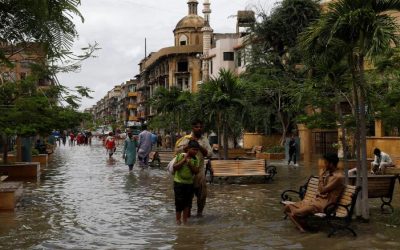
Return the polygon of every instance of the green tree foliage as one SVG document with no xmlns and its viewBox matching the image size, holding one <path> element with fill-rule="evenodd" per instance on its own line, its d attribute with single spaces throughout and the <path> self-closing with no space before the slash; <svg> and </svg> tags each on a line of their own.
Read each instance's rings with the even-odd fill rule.
<svg viewBox="0 0 400 250">
<path fill-rule="evenodd" d="M 3 0 L 0 4 L 0 35 L 3 41 L 12 44 L 31 43 L 31 42 L 43 44 L 47 49 L 48 58 L 61 58 L 65 56 L 65 52 L 70 50 L 74 40 L 78 35 L 71 17 L 76 16 L 84 21 L 83 17 L 77 8 L 80 3 L 80 0 Z"/>
<path fill-rule="evenodd" d="M 31 73 L 28 78 L 18 81 L 14 79 L 3 79 L 0 71 L 0 108 L 2 112 L 0 119 L 0 131 L 3 141 L 3 145 L 7 141 L 6 137 L 11 135 L 28 136 L 39 134 L 48 134 L 53 129 L 65 129 L 77 126 L 86 116 L 76 111 L 79 106 L 80 96 L 90 98 L 90 89 L 78 85 L 74 91 L 67 88 L 58 82 L 56 74 L 60 72 L 68 72 L 80 68 L 80 62 L 90 57 L 98 49 L 96 43 L 83 49 L 82 55 L 74 55 L 71 51 L 72 45 L 78 34 L 73 21 L 73 17 L 79 17 L 83 23 L 83 18 L 78 9 L 80 0 L 2 0 L 0 4 L 0 69 L 9 69 L 15 66 L 10 59 L 14 56 L 22 52 L 26 53 L 36 49 L 40 56 L 43 52 L 46 58 L 30 63 Z M 38 86 L 39 82 L 53 83 L 43 88 Z M 57 105 L 63 101 L 69 106 L 65 108 Z M 4 145 L 4 152 L 6 161 L 7 145 Z"/>
<path fill-rule="evenodd" d="M 282 138 L 281 143 L 284 143 L 284 138 L 289 130 L 294 127 L 293 122 L 295 117 L 302 107 L 300 105 L 303 97 L 299 94 L 303 93 L 302 89 L 305 79 L 304 72 L 300 66 L 301 58 L 301 51 L 297 48 L 296 43 L 298 35 L 313 21 L 319 17 L 320 8 L 317 1 L 307 0 L 284 0 L 277 5 L 269 15 L 265 13 L 259 13 L 262 22 L 256 23 L 252 30 L 254 35 L 250 60 L 250 64 L 244 77 L 244 81 L 248 86 L 246 90 L 249 117 L 246 119 L 245 128 L 251 131 L 263 131 L 267 133 L 278 131 L 282 133 Z"/>
<path fill-rule="evenodd" d="M 202 85 L 198 94 L 198 98 L 199 102 L 198 105 L 208 116 L 208 121 L 214 121 L 217 129 L 219 141 L 219 145 L 221 145 L 221 134 L 223 135 L 224 157 L 226 160 L 228 156 L 228 136 L 229 132 L 235 132 L 238 121 L 242 121 L 244 113 L 243 108 L 245 105 L 242 96 L 243 92 L 243 88 L 241 84 L 239 84 L 239 78 L 230 71 L 222 68 L 219 72 L 218 77 L 212 78 L 207 82 Z"/>
<path fill-rule="evenodd" d="M 169 89 L 163 88 L 162 87 L 157 89 L 150 102 L 151 107 L 155 109 L 158 113 L 158 116 L 150 121 L 150 126 L 153 128 L 167 128 L 173 135 L 173 141 L 175 141 L 174 137 L 175 133 L 182 130 L 190 130 L 190 122 L 193 117 L 193 101 L 194 103 L 193 96 L 190 92 L 180 90 L 176 86 Z"/>
</svg>

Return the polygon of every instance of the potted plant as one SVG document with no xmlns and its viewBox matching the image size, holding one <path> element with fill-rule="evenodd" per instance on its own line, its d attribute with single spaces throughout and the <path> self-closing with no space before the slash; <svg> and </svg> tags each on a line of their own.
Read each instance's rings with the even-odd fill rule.
<svg viewBox="0 0 400 250">
<path fill-rule="evenodd" d="M 263 152 L 257 153 L 256 154 L 256 158 L 262 159 L 275 160 L 280 160 L 285 159 L 285 147 L 283 146 L 277 145 L 270 148 Z"/>
</svg>

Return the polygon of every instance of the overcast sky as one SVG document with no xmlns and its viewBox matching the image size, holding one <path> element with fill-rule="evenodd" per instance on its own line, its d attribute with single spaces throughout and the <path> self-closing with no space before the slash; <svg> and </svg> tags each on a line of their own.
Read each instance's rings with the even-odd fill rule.
<svg viewBox="0 0 400 250">
<path fill-rule="evenodd" d="M 95 53 L 97 57 L 86 60 L 82 65 L 82 69 L 76 73 L 62 74 L 58 75 L 61 84 L 70 87 L 81 85 L 88 87 L 93 91 L 93 99 L 86 99 L 82 101 L 82 109 L 90 107 L 107 94 L 113 87 L 129 80 L 139 73 L 138 64 L 145 54 L 144 41 L 147 37 L 147 52 L 155 52 L 164 47 L 174 46 L 173 30 L 180 19 L 188 14 L 187 0 L 82 0 L 82 4 L 79 8 L 86 21 L 82 23 L 75 17 L 79 37 L 74 46 L 75 52 L 89 43 L 98 42 L 101 49 Z M 236 26 L 236 14 L 238 10 L 248 9 L 254 6 L 259 6 L 268 11 L 280 0 L 211 0 L 211 25 L 215 32 L 220 33 L 235 32 Z M 202 16 L 203 1 L 199 0 L 198 14 Z"/>
</svg>

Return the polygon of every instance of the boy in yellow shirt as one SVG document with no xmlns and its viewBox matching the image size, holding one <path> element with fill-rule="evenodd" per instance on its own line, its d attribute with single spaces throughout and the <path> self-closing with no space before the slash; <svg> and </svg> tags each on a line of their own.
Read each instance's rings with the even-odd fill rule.
<svg viewBox="0 0 400 250">
<path fill-rule="evenodd" d="M 181 218 L 183 219 L 183 223 L 186 224 L 189 216 L 190 207 L 193 194 L 193 181 L 194 177 L 199 171 L 199 160 L 196 155 L 200 147 L 199 143 L 195 140 L 191 140 L 188 144 L 188 149 L 187 154 L 183 153 L 178 154 L 174 166 L 174 192 L 175 196 L 176 218 L 176 222 L 179 226 L 182 223 Z"/>
</svg>

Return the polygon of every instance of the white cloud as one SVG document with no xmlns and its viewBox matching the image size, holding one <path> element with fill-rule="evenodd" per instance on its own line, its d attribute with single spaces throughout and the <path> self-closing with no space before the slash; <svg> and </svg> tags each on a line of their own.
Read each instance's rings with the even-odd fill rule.
<svg viewBox="0 0 400 250">
<path fill-rule="evenodd" d="M 84 0 L 79 8 L 86 21 L 81 24 L 79 19 L 75 17 L 79 37 L 74 46 L 74 51 L 79 52 L 81 47 L 85 47 L 89 43 L 98 42 L 102 49 L 96 53 L 97 57 L 89 59 L 83 63 L 81 71 L 77 73 L 62 74 L 58 76 L 62 84 L 72 88 L 78 85 L 85 85 L 95 92 L 91 95 L 95 98 L 82 100 L 82 109 L 92 106 L 116 85 L 124 82 L 134 77 L 138 72 L 138 64 L 145 54 L 144 38 L 147 38 L 147 52 L 157 51 L 162 48 L 173 45 L 173 30 L 180 19 L 187 15 L 187 0 Z M 238 11 L 254 4 L 262 6 L 266 9 L 270 9 L 277 0 L 211 0 L 212 13 L 211 18 L 211 25 L 216 33 L 235 32 L 236 20 L 234 16 Z M 202 16 L 202 1 L 199 0 L 198 13 Z"/>
</svg>

